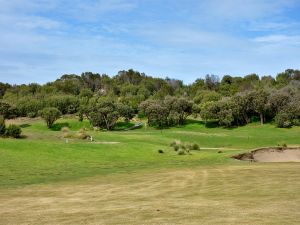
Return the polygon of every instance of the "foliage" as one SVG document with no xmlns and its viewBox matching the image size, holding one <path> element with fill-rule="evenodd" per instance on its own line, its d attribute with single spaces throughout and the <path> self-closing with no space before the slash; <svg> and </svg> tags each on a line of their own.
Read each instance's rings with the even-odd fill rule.
<svg viewBox="0 0 300 225">
<path fill-rule="evenodd" d="M 18 115 L 17 110 L 15 107 L 8 103 L 4 101 L 1 101 L 0 99 L 0 115 L 1 115 L 6 119 L 10 118 L 14 118 Z"/>
<path fill-rule="evenodd" d="M 6 129 L 5 135 L 9 137 L 18 138 L 22 137 L 21 136 L 22 131 L 20 127 L 16 125 L 12 124 L 10 124 Z"/>
<path fill-rule="evenodd" d="M 121 103 L 117 103 L 113 100 L 112 99 L 99 97 L 99 98 L 92 99 L 92 100 L 88 105 L 87 110 L 86 108 L 85 113 L 93 126 L 102 128 L 103 129 L 112 130 L 115 126 L 119 118 L 122 117 L 127 121 L 128 121 L 133 118 L 134 114 L 132 108 Z"/>
<path fill-rule="evenodd" d="M 185 144 L 180 141 L 176 140 L 172 142 L 171 141 L 170 146 L 173 147 L 174 151 L 176 151 L 178 155 L 181 155 L 190 154 L 190 151 L 193 150 L 200 150 L 200 149 L 199 145 L 195 143 L 189 144 Z"/>
<path fill-rule="evenodd" d="M 5 119 L 4 118 L 1 114 L 0 117 L 0 136 L 4 136 L 6 131 Z"/>
<path fill-rule="evenodd" d="M 193 102 L 188 100 L 184 98 L 179 98 L 168 96 L 163 100 L 147 100 L 141 103 L 138 110 L 148 118 L 148 124 L 151 126 L 157 126 L 161 128 L 174 125 L 183 125 L 185 122 L 187 117 L 193 113 Z"/>
<path fill-rule="evenodd" d="M 48 108 L 43 108 L 45 109 L 39 111 L 39 115 L 44 119 L 46 123 L 48 128 L 51 128 L 55 121 L 61 116 L 61 112 L 56 108 L 52 107 L 46 107 Z"/>
<path fill-rule="evenodd" d="M 77 112 L 79 107 L 79 101 L 77 97 L 69 95 L 58 95 L 56 96 L 51 96 L 45 101 L 49 102 L 47 103 L 48 107 L 52 107 L 56 108 L 63 114 L 72 114 Z"/>
<path fill-rule="evenodd" d="M 206 75 L 204 79 L 198 79 L 190 85 L 186 85 L 180 80 L 168 78 L 155 78 L 131 69 L 127 71 L 121 71 L 113 77 L 104 74 L 85 72 L 80 75 L 72 74 L 65 74 L 53 82 L 49 82 L 43 85 L 33 83 L 26 85 L 12 85 L 0 83 L 0 113 L 5 119 L 19 117 L 36 117 L 43 108 L 55 107 L 63 114 L 78 114 L 80 122 L 87 118 L 97 126 L 111 130 L 118 119 L 122 118 L 128 122 L 136 114 L 147 117 L 149 125 L 161 128 L 182 125 L 186 124 L 186 118 L 192 115 L 196 117 L 200 115 L 205 121 L 215 120 L 222 127 L 231 127 L 245 125 L 251 122 L 251 118 L 260 118 L 261 124 L 275 119 L 280 124 L 283 118 L 287 121 L 288 110 L 295 99 L 299 99 L 300 93 L 300 70 L 288 69 L 274 77 L 268 76 L 260 77 L 256 74 L 250 74 L 243 77 L 235 77 L 227 74 L 220 80 L 218 76 L 210 74 Z M 104 104 L 104 110 L 97 109 L 98 99 L 109 99 L 113 104 Z M 289 123 L 283 126 L 293 126 L 299 124 L 299 116 L 290 116 Z M 113 110 L 109 114 L 106 109 Z"/>
</svg>

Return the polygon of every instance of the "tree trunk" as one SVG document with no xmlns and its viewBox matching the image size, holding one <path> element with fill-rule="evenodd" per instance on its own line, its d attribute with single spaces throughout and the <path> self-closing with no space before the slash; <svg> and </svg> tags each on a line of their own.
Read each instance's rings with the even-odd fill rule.
<svg viewBox="0 0 300 225">
<path fill-rule="evenodd" d="M 105 121 L 106 127 L 109 132 L 109 129 L 110 131 L 108 122 L 105 116 L 103 114 L 103 117 Z"/>
<path fill-rule="evenodd" d="M 264 124 L 264 116 L 261 112 L 260 115 L 261 126 L 262 125 Z"/>
</svg>

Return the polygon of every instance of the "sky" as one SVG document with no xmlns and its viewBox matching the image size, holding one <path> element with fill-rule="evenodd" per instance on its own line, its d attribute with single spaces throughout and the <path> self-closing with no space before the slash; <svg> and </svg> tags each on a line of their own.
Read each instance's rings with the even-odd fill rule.
<svg viewBox="0 0 300 225">
<path fill-rule="evenodd" d="M 65 74 L 80 74 L 87 71 L 103 74 L 116 75 L 118 71 L 132 69 L 157 77 L 168 77 L 182 80 L 186 83 L 190 83 L 198 78 L 202 78 L 207 74 L 241 76 L 253 73 L 273 76 L 289 68 L 300 69 L 300 0 L 116 0 L 0 0 L 0 82 L 7 82 L 15 84 L 36 82 L 43 83 L 54 80 Z"/>
</svg>

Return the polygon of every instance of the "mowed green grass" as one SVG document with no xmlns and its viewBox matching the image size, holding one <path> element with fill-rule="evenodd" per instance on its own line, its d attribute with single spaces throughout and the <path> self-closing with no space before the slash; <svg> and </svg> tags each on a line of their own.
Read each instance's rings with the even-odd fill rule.
<svg viewBox="0 0 300 225">
<path fill-rule="evenodd" d="M 289 145 L 295 145 L 300 144 L 300 126 L 289 129 L 279 129 L 269 124 L 263 126 L 256 124 L 233 129 L 215 128 L 208 128 L 199 121 L 190 121 L 186 126 L 161 130 L 150 128 L 145 128 L 129 131 L 115 131 L 111 132 L 93 131 L 87 121 L 79 122 L 75 119 L 62 119 L 57 122 L 57 127 L 53 130 L 48 130 L 42 120 L 32 120 L 12 121 L 23 125 L 23 133 L 27 138 L 17 140 L 13 139 L 0 139 L 0 187 L 2 188 L 58 181 L 73 180 L 82 177 L 106 174 L 136 171 L 143 169 L 154 169 L 174 167 L 185 167 L 215 165 L 234 165 L 247 164 L 247 162 L 239 162 L 229 157 L 239 152 L 259 147 L 270 146 L 285 143 Z M 74 133 L 83 127 L 90 129 L 88 133 L 93 136 L 95 141 L 79 140 L 68 139 L 68 143 L 63 139 L 59 126 L 67 124 Z M 180 156 L 168 145 L 174 140 L 180 140 L 185 143 L 197 143 L 200 147 L 201 151 L 193 151 L 191 155 Z M 222 148 L 223 153 L 219 154 L 217 149 L 204 149 L 206 148 Z M 162 149 L 165 153 L 160 155 L 157 149 Z"/>
<path fill-rule="evenodd" d="M 300 212 L 300 163 L 253 163 L 234 160 L 229 156 L 255 148 L 283 144 L 300 146 L 300 128 L 282 129 L 275 128 L 272 124 L 260 125 L 255 123 L 247 126 L 233 129 L 209 128 L 199 121 L 191 121 L 183 127 L 158 130 L 152 128 L 113 132 L 93 131 L 87 121 L 81 123 L 74 119 L 60 119 L 53 130 L 48 130 L 42 120 L 23 119 L 8 122 L 18 123 L 23 126 L 24 138 L 19 140 L 7 139 L 0 139 L 0 224 L 223 224 L 299 224 Z M 92 143 L 86 140 L 75 140 L 69 139 L 67 144 L 59 128 L 67 123 L 73 133 L 85 126 L 96 141 Z M 201 151 L 192 151 L 191 155 L 179 156 L 169 145 L 174 139 L 187 143 L 197 143 L 201 147 Z M 159 154 L 158 149 L 164 150 L 164 154 Z M 217 153 L 221 149 L 224 153 Z"/>
</svg>

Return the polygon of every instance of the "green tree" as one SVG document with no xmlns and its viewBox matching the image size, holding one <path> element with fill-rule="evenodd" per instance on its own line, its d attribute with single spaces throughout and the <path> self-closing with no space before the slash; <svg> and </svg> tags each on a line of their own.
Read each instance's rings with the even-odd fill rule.
<svg viewBox="0 0 300 225">
<path fill-rule="evenodd" d="M 9 118 L 13 118 L 18 116 L 18 113 L 16 107 L 11 105 L 8 103 L 4 101 L 0 101 L 0 115 L 2 115 L 5 119 Z"/>
<path fill-rule="evenodd" d="M 253 106 L 255 111 L 259 114 L 260 118 L 261 125 L 262 124 L 263 124 L 265 120 L 265 114 L 268 108 L 268 94 L 267 92 L 263 90 L 258 90 L 260 91 L 256 91 L 252 92 L 253 98 Z"/>
<path fill-rule="evenodd" d="M 51 128 L 55 121 L 60 118 L 61 114 L 61 112 L 56 108 L 52 107 L 49 107 L 45 108 L 39 111 L 39 115 L 44 119 L 46 123 L 48 128 Z"/>
<path fill-rule="evenodd" d="M 112 130 L 114 127 L 118 119 L 120 118 L 121 114 L 119 110 L 122 108 L 122 113 L 124 113 L 123 116 L 127 116 L 127 120 L 130 116 L 128 114 L 127 108 L 124 107 L 117 103 L 113 100 L 108 98 L 99 98 L 97 99 L 92 100 L 94 101 L 90 101 L 88 111 L 88 117 L 90 121 L 93 126 L 97 126 L 103 129 Z"/>
<path fill-rule="evenodd" d="M 117 110 L 119 114 L 119 116 L 124 118 L 126 122 L 129 122 L 134 116 L 134 111 L 131 106 L 122 104 L 123 103 L 118 103 L 117 106 Z"/>
</svg>

